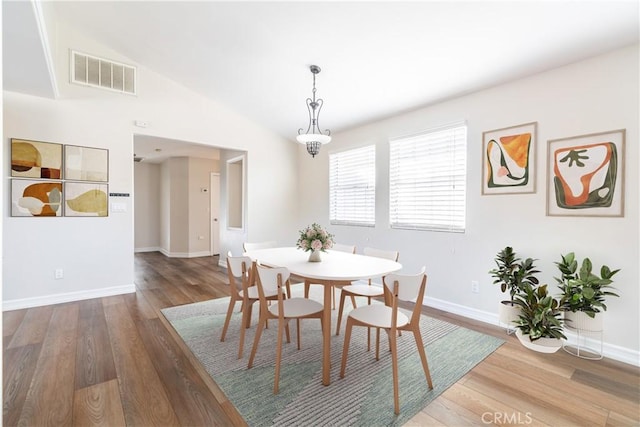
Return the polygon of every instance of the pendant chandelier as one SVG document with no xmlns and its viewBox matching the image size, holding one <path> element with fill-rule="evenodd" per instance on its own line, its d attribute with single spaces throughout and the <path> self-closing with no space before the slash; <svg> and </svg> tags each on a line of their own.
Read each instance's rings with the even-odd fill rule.
<svg viewBox="0 0 640 427">
<path fill-rule="evenodd" d="M 328 143 L 331 141 L 330 132 L 327 128 L 323 134 L 319 127 L 319 117 L 320 111 L 323 105 L 323 100 L 320 98 L 316 99 L 316 89 L 315 84 L 316 76 L 321 70 L 319 66 L 315 65 L 311 65 L 310 70 L 313 75 L 313 83 L 312 98 L 307 98 L 306 103 L 309 115 L 309 124 L 305 132 L 303 134 L 303 128 L 298 129 L 297 141 L 302 144 L 306 144 L 306 146 L 308 153 L 315 157 L 318 153 L 322 144 Z"/>
</svg>

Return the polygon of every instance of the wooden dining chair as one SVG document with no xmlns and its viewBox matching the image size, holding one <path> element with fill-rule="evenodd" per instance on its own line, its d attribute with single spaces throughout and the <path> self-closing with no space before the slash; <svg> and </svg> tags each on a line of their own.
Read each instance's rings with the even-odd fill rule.
<svg viewBox="0 0 640 427">
<path fill-rule="evenodd" d="M 356 250 L 356 245 L 347 245 L 335 243 L 331 249 L 332 250 L 354 254 L 355 254 Z M 307 279 L 304 282 L 304 297 L 307 298 L 309 297 L 310 285 L 314 284 L 311 280 Z M 332 286 L 332 309 L 335 309 L 336 305 L 336 301 L 335 286 Z M 355 300 L 352 300 L 352 303 L 355 304 Z M 350 284 L 350 282 L 346 282 L 345 284 Z"/>
<path fill-rule="evenodd" d="M 257 285 L 260 304 L 260 318 L 257 328 L 251 353 L 248 364 L 248 368 L 252 368 L 262 333 L 268 319 L 277 319 L 278 323 L 275 367 L 274 394 L 279 393 L 279 379 L 282 354 L 282 343 L 283 333 L 286 333 L 287 342 L 290 343 L 289 321 L 295 318 L 297 325 L 297 345 L 299 350 L 301 346 L 300 320 L 308 318 L 318 318 L 322 324 L 323 305 L 318 302 L 305 298 L 297 298 L 285 299 L 283 289 L 289 279 L 290 274 L 287 268 L 282 267 L 270 268 L 262 266 L 257 263 L 253 266 L 257 273 Z M 268 307 L 266 296 L 275 292 L 277 296 L 277 302 Z"/>
<path fill-rule="evenodd" d="M 392 362 L 394 397 L 394 414 L 399 414 L 398 360 L 397 347 L 398 332 L 402 330 L 409 331 L 413 333 L 420 358 L 429 389 L 433 389 L 433 386 L 426 355 L 419 327 L 422 303 L 426 286 L 425 266 L 419 273 L 415 275 L 407 275 L 392 273 L 382 279 L 387 292 L 389 305 L 383 304 L 375 304 L 353 309 L 348 316 L 346 326 L 341 368 L 340 378 L 344 378 L 352 329 L 355 326 L 373 327 L 378 330 L 383 329 L 388 333 Z M 416 301 L 410 318 L 398 310 L 398 301 Z M 379 360 L 379 338 L 376 345 L 376 360 Z"/>
<path fill-rule="evenodd" d="M 230 300 L 222 332 L 220 341 L 224 342 L 230 321 L 236 302 L 241 302 L 242 321 L 241 322 L 238 358 L 242 358 L 245 334 L 245 329 L 250 327 L 253 304 L 259 300 L 258 289 L 255 285 L 255 279 L 252 259 L 245 256 L 235 256 L 229 251 L 226 258 L 227 264 L 227 270 L 230 288 Z M 277 293 L 274 292 L 265 294 L 266 300 L 277 300 Z"/>
<path fill-rule="evenodd" d="M 366 280 L 359 280 L 354 282 L 350 285 L 342 287 L 341 292 L 339 308 L 336 331 L 336 335 L 339 335 L 345 299 L 347 296 L 351 297 L 353 307 L 357 308 L 354 297 L 367 297 L 368 304 L 371 305 L 371 299 L 375 297 L 381 297 L 385 294 L 381 283 L 373 283 L 372 277 Z M 378 249 L 369 247 L 366 247 L 362 250 L 364 255 L 391 260 L 397 262 L 399 257 L 399 252 Z M 368 350 L 370 350 L 370 330 L 368 333 Z"/>
</svg>

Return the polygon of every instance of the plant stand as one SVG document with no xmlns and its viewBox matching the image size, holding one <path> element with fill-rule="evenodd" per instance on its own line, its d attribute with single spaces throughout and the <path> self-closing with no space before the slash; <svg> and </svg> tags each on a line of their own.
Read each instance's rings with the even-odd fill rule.
<svg viewBox="0 0 640 427">
<path fill-rule="evenodd" d="M 589 360 L 601 360 L 603 357 L 603 333 L 602 320 L 601 316 L 596 316 L 595 318 L 591 318 L 581 312 L 572 313 L 567 311 L 564 318 L 570 322 L 565 323 L 565 328 L 569 331 L 574 332 L 576 336 L 576 344 L 570 344 L 563 342 L 563 350 L 577 357 Z M 593 344 L 599 345 L 599 349 L 593 348 Z M 586 344 L 592 345 L 591 347 Z"/>
</svg>

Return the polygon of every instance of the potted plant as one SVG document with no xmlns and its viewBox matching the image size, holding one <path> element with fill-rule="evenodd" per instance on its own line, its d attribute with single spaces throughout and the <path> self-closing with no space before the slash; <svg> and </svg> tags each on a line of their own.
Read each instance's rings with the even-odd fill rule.
<svg viewBox="0 0 640 427">
<path fill-rule="evenodd" d="M 500 285 L 501 291 L 504 293 L 508 291 L 510 296 L 509 300 L 501 301 L 499 312 L 499 319 L 501 323 L 513 327 L 514 323 L 518 318 L 519 312 L 519 307 L 515 304 L 514 299 L 515 295 L 523 290 L 525 285 L 535 287 L 539 282 L 535 275 L 538 271 L 534 265 L 534 260 L 530 258 L 522 260 L 517 256 L 512 247 L 507 246 L 497 254 L 495 260 L 497 268 L 488 271 L 494 279 L 493 283 Z"/>
<path fill-rule="evenodd" d="M 526 347 L 533 350 L 546 353 L 552 353 L 558 350 L 562 345 L 562 339 L 566 339 L 563 331 L 560 304 L 559 300 L 548 294 L 547 284 L 535 287 L 526 283 L 514 298 L 514 302 L 520 307 L 520 313 L 516 322 L 516 335 L 522 344 Z"/>
<path fill-rule="evenodd" d="M 620 269 L 612 270 L 606 265 L 602 265 L 599 276 L 593 273 L 593 266 L 590 258 L 585 258 L 580 265 L 573 252 L 561 256 L 562 260 L 555 263 L 560 271 L 561 277 L 555 278 L 561 291 L 560 304 L 565 313 L 565 322 L 567 327 L 589 331 L 602 331 L 602 317 L 595 314 L 608 309 L 605 303 L 606 296 L 619 296 L 611 290 L 612 278 Z"/>
</svg>

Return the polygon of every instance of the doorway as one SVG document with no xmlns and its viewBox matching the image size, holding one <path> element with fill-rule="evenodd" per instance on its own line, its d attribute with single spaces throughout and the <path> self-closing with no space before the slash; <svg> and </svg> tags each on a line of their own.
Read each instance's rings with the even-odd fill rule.
<svg viewBox="0 0 640 427">
<path fill-rule="evenodd" d="M 220 239 L 219 219 L 220 201 L 220 174 L 212 172 L 210 175 L 210 235 L 211 241 L 210 245 L 211 251 L 211 256 L 219 255 Z"/>
</svg>

